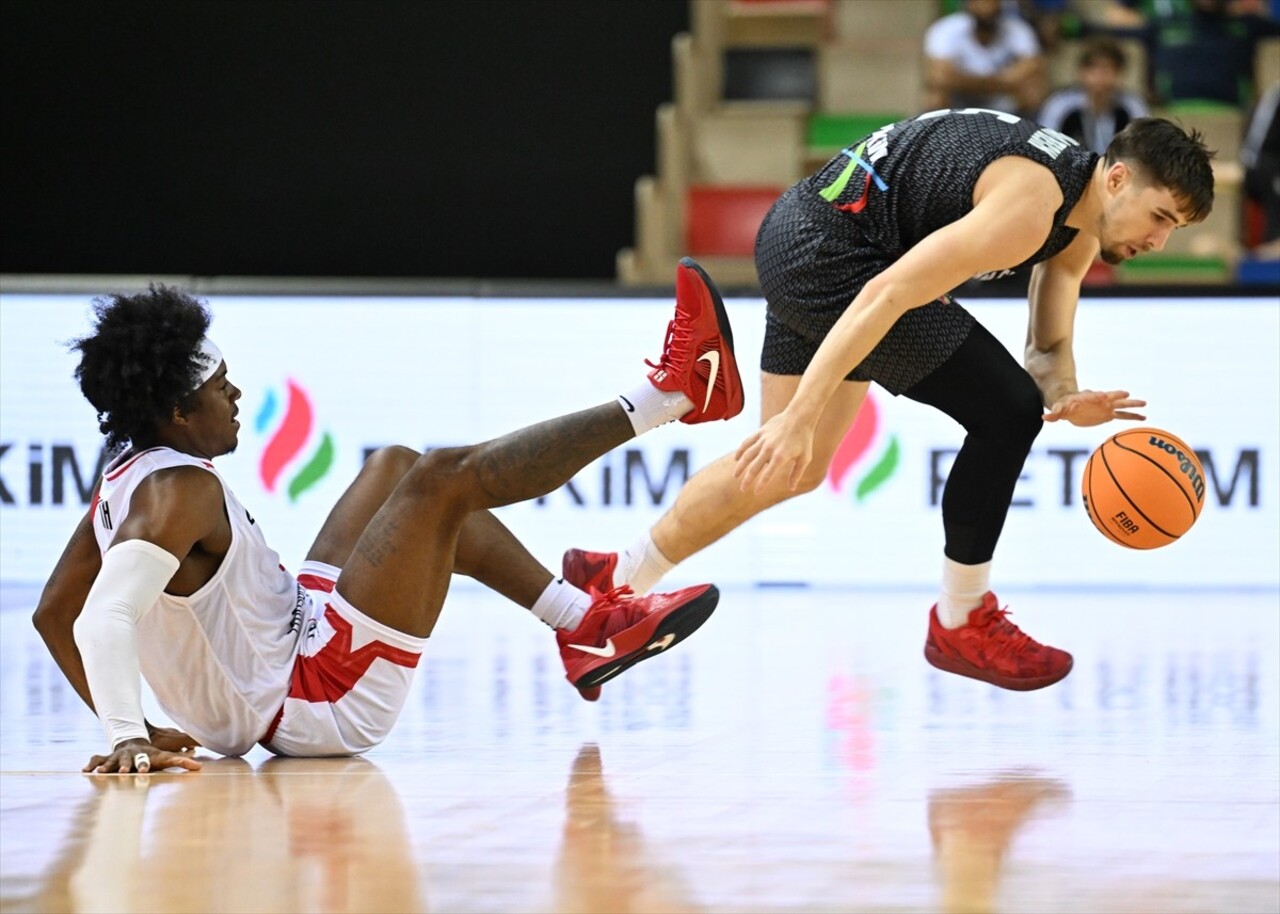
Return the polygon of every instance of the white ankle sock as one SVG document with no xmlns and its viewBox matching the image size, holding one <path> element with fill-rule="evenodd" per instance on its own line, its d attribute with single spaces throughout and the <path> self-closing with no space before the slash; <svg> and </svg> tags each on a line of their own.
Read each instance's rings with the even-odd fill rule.
<svg viewBox="0 0 1280 914">
<path fill-rule="evenodd" d="M 675 566 L 655 545 L 650 534 L 646 533 L 642 538 L 619 554 L 614 579 L 616 585 L 628 584 L 637 596 L 644 596 Z"/>
<path fill-rule="evenodd" d="M 577 627 L 592 603 L 590 596 L 585 592 L 559 578 L 551 580 L 530 611 L 537 617 L 553 628 L 571 631 Z"/>
<path fill-rule="evenodd" d="M 683 393 L 662 391 L 646 379 L 642 384 L 618 397 L 618 402 L 626 411 L 637 436 L 659 426 L 680 418 L 693 408 L 692 402 Z"/>
<path fill-rule="evenodd" d="M 937 615 L 940 623 L 944 628 L 952 629 L 967 625 L 970 611 L 982 604 L 984 595 L 989 589 L 991 562 L 974 565 L 966 565 L 944 558 L 941 595 L 938 601 Z"/>
</svg>

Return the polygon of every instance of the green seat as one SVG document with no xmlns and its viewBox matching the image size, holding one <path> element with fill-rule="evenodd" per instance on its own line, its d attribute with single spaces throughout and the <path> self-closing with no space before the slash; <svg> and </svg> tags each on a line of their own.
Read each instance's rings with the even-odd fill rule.
<svg viewBox="0 0 1280 914">
<path fill-rule="evenodd" d="M 1118 265 L 1117 276 L 1120 282 L 1131 284 L 1201 284 L 1228 283 L 1232 274 L 1225 258 L 1213 256 L 1197 256 L 1177 254 L 1150 254 Z"/>
<path fill-rule="evenodd" d="M 845 114 L 815 113 L 809 119 L 807 140 L 809 148 L 836 150 L 854 143 L 882 126 L 904 119 L 907 115 L 891 113 L 857 113 Z"/>
</svg>

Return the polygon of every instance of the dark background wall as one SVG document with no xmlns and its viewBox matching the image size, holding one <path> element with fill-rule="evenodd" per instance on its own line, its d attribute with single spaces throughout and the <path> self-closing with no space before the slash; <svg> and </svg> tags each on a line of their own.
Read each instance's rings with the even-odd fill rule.
<svg viewBox="0 0 1280 914">
<path fill-rule="evenodd" d="M 365 0 L 62 3 L 5 1 L 0 21 L 4 140 L 0 272 L 533 278 L 610 278 L 617 249 L 633 243 L 633 181 L 655 168 L 654 108 L 672 97 L 671 37 L 689 26 L 687 0 Z"/>
</svg>

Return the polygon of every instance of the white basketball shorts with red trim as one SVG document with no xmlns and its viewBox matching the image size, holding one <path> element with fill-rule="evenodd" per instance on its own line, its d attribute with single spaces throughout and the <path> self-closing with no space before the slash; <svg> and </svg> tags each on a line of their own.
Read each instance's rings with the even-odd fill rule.
<svg viewBox="0 0 1280 914">
<path fill-rule="evenodd" d="M 287 698 L 260 744 L 275 754 L 302 757 L 355 755 L 378 745 L 387 735 L 402 710 L 426 640 L 395 630 L 369 617 L 343 598 L 334 588 L 340 569 L 319 562 L 304 562 L 297 581 L 312 594 L 313 613 L 303 632 Z"/>
</svg>

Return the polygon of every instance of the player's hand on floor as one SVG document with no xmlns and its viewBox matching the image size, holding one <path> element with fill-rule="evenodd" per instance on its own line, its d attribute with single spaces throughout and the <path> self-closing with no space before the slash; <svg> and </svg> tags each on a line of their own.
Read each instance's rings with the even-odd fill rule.
<svg viewBox="0 0 1280 914">
<path fill-rule="evenodd" d="M 796 489 L 805 470 L 811 461 L 814 430 L 812 426 L 796 421 L 784 411 L 772 418 L 744 441 L 736 451 L 734 476 L 741 479 L 740 490 L 761 492 L 775 477 L 785 478 L 792 490 Z"/>
<path fill-rule="evenodd" d="M 1057 400 L 1043 417 L 1046 422 L 1065 420 L 1074 425 L 1083 427 L 1094 426 L 1116 419 L 1145 421 L 1146 416 L 1129 410 L 1147 406 L 1146 401 L 1131 398 L 1128 391 L 1100 391 L 1084 390 L 1063 396 Z"/>
<path fill-rule="evenodd" d="M 200 748 L 200 744 L 194 738 L 182 731 L 173 728 L 157 727 L 147 723 L 150 744 L 156 748 L 169 752 L 181 752 Z"/>
<path fill-rule="evenodd" d="M 200 763 L 188 755 L 167 751 L 142 740 L 130 740 L 122 743 L 107 755 L 94 755 L 82 771 L 96 773 L 144 773 L 161 771 L 167 768 L 182 768 L 188 770 L 198 770 L 202 767 Z"/>
</svg>

